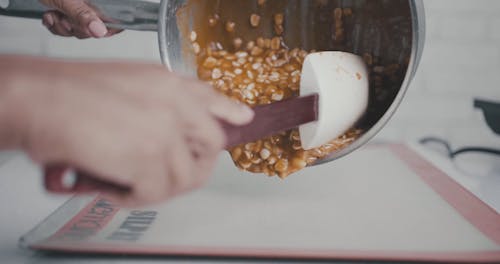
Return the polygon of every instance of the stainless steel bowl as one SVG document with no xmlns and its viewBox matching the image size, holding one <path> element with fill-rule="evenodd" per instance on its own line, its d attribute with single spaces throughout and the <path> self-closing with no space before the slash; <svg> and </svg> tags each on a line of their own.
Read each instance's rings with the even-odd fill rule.
<svg viewBox="0 0 500 264">
<path fill-rule="evenodd" d="M 333 153 L 317 163 L 332 161 L 353 151 L 366 143 L 379 132 L 395 112 L 401 102 L 416 71 L 424 48 L 425 32 L 425 18 L 422 0 L 385 0 L 381 1 L 359 0 L 329 0 L 327 5 L 352 8 L 355 17 L 345 29 L 347 44 L 335 44 L 330 37 L 332 33 L 331 28 L 319 25 L 326 9 L 312 7 L 317 0 L 280 0 L 281 10 L 285 15 L 285 28 L 284 39 L 291 48 L 298 47 L 308 50 L 343 50 L 359 54 L 368 53 L 374 54 L 380 64 L 402 64 L 398 78 L 379 91 L 372 91 L 368 112 L 358 125 L 364 131 L 361 137 L 345 148 Z M 227 7 L 219 4 L 227 0 L 164 0 L 157 2 L 142 0 L 89 0 L 101 13 L 110 27 L 126 29 L 157 31 L 162 62 L 171 70 L 180 74 L 196 76 L 195 55 L 185 46 L 189 43 L 186 32 L 199 29 L 208 18 L 204 13 L 198 11 L 209 6 L 218 5 L 218 11 L 236 20 L 241 19 L 247 22 L 252 8 L 258 8 L 253 0 L 230 1 Z M 0 14 L 33 18 L 40 18 L 46 9 L 35 0 L 4 0 L 0 10 Z M 242 7 L 237 16 L 233 15 L 236 1 Z M 179 22 L 179 14 L 181 10 L 189 18 Z M 258 34 L 270 34 L 271 27 L 262 29 Z M 240 16 L 244 12 L 248 12 L 248 16 Z M 253 33 L 244 36 L 250 38 Z M 266 9 L 265 12 L 275 12 Z"/>
</svg>

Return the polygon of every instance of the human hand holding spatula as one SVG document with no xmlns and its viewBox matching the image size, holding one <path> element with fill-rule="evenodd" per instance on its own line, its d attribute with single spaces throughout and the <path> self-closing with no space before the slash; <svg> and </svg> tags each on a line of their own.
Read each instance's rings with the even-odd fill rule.
<svg viewBox="0 0 500 264">
<path fill-rule="evenodd" d="M 251 141 L 299 126 L 302 148 L 307 149 L 318 147 L 332 139 L 341 135 L 355 124 L 367 109 L 369 91 L 367 67 L 361 58 L 352 54 L 341 52 L 319 52 L 308 55 L 304 62 L 301 75 L 300 96 L 292 99 L 267 105 L 258 106 L 254 108 L 255 116 L 251 123 L 243 126 L 234 126 L 222 121 L 220 122 L 226 135 L 226 148 Z M 122 186 L 100 180 L 92 175 L 65 165 L 56 165 L 45 168 L 45 186 L 50 192 L 65 193 L 112 192 L 125 194 L 131 191 L 129 186 Z"/>
</svg>

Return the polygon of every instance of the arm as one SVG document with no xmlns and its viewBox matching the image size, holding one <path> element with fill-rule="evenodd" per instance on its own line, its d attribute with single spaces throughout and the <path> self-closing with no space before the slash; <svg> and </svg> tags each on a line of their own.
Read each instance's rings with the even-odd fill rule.
<svg viewBox="0 0 500 264">
<path fill-rule="evenodd" d="M 35 84 L 37 82 L 34 80 L 40 78 L 33 75 L 39 74 L 31 68 L 35 65 L 25 58 L 13 56 L 0 56 L 0 79 L 2 82 L 0 85 L 0 150 L 11 149 L 18 149 L 22 148 L 23 140 L 25 137 L 27 112 L 25 106 L 26 100 L 20 98 L 26 84 L 31 78 Z"/>
<path fill-rule="evenodd" d="M 120 197 L 115 194 L 106 194 L 112 199 L 127 205 L 140 205 L 161 201 L 199 186 L 210 174 L 219 152 L 224 145 L 225 137 L 216 119 L 223 119 L 236 125 L 248 123 L 252 118 L 252 111 L 217 94 L 208 86 L 196 80 L 180 78 L 170 73 L 161 65 L 129 63 L 77 63 L 18 56 L 0 56 L 0 80 L 7 80 L 0 87 L 0 148 L 22 149 L 36 162 L 43 166 L 54 164 L 66 164 L 93 174 L 107 181 L 130 187 L 133 191 L 129 197 Z"/>
</svg>

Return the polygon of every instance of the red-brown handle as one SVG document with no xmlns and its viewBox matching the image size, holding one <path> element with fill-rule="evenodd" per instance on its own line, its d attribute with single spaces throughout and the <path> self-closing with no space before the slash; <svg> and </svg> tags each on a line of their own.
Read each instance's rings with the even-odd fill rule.
<svg viewBox="0 0 500 264">
<path fill-rule="evenodd" d="M 54 193 L 65 194 L 83 194 L 100 192 L 113 193 L 123 195 L 125 195 L 131 191 L 129 187 L 118 185 L 117 184 L 101 180 L 90 174 L 80 171 L 75 171 L 68 166 L 56 165 L 54 166 L 47 166 L 44 170 L 44 181 L 46 190 Z"/>
<path fill-rule="evenodd" d="M 314 94 L 308 96 L 300 97 L 271 104 L 258 106 L 253 108 L 255 115 L 252 122 L 243 126 L 236 126 L 221 120 L 219 121 L 226 134 L 226 148 L 253 141 L 276 133 L 282 131 L 287 130 L 312 121 L 317 120 L 317 107 L 318 95 Z M 104 181 L 93 175 L 79 170 L 74 171 L 70 166 L 60 165 L 45 167 L 45 186 L 48 191 L 56 193 L 84 193 L 103 192 L 125 194 L 131 191 L 129 187 L 117 185 L 111 182 Z"/>
</svg>

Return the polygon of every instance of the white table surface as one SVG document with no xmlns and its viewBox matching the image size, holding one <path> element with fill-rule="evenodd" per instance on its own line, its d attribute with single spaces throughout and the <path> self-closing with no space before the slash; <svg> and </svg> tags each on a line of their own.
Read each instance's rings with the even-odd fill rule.
<svg viewBox="0 0 500 264">
<path fill-rule="evenodd" d="M 388 139 L 414 139 L 429 135 L 439 136 L 449 140 L 456 147 L 467 145 L 476 145 L 500 147 L 500 137 L 491 133 L 486 127 L 480 113 L 472 108 L 472 97 L 488 98 L 499 101 L 500 37 L 500 1 L 486 0 L 479 4 L 475 1 L 459 0 L 425 0 L 427 31 L 425 52 L 417 75 L 402 105 L 388 127 L 383 130 Z M 15 158 L 5 163 L 5 155 L 0 154 L 0 263 L 64 263 L 68 262 L 87 263 L 108 263 L 125 262 L 123 258 L 102 258 L 63 256 L 58 257 L 41 255 L 28 251 L 18 250 L 17 243 L 19 237 L 25 233 L 63 203 L 68 198 L 48 196 L 41 187 L 41 181 L 34 167 L 26 167 L 19 163 L 23 159 Z M 79 40 L 55 37 L 48 33 L 39 21 L 5 17 L 0 16 L 0 53 L 29 54 L 62 58 L 136 59 L 157 62 L 159 57 L 155 33 L 130 31 L 105 40 Z M 457 180 L 481 197 L 485 197 L 498 209 L 499 181 L 492 178 L 486 181 L 472 177 L 462 176 Z M 134 259 L 126 262 L 135 263 L 143 263 L 170 262 L 163 259 Z M 179 263 L 193 262 L 193 260 L 177 260 L 169 261 Z M 495 173 L 500 174 L 498 166 Z M 216 261 L 204 261 L 208 263 Z"/>
<path fill-rule="evenodd" d="M 16 154 L 2 160 L 0 166 L 0 263 L 112 263 L 224 263 L 233 262 L 237 260 L 191 259 L 185 258 L 157 258 L 149 257 L 145 258 L 125 257 L 85 256 L 63 255 L 46 254 L 19 248 L 18 241 L 20 237 L 35 226 L 69 198 L 66 196 L 56 196 L 46 193 L 42 187 L 42 182 L 39 169 L 28 161 L 22 154 Z M 238 260 L 238 263 L 247 263 L 251 261 Z"/>
<path fill-rule="evenodd" d="M 86 255 L 67 255 L 42 253 L 19 248 L 18 243 L 19 238 L 39 223 L 67 200 L 68 196 L 57 196 L 49 194 L 43 189 L 39 168 L 33 164 L 23 154 L 17 153 L 3 158 L 0 163 L 0 263 L 91 263 L 95 264 L 100 263 L 212 263 L 254 263 L 250 260 L 221 259 L 179 258 L 168 258 L 116 256 L 111 257 Z M 258 261 L 258 263 L 276 263 L 276 261 Z"/>
<path fill-rule="evenodd" d="M 16 154 L 0 163 L 0 234 L 0 263 L 118 263 L 190 263 L 194 262 L 205 263 L 225 263 L 238 261 L 240 263 L 251 263 L 251 260 L 196 259 L 182 258 L 120 257 L 60 255 L 46 254 L 18 248 L 18 239 L 46 217 L 68 199 L 68 197 L 47 194 L 43 189 L 39 169 L 21 154 Z M 495 194 L 495 189 L 500 191 L 500 177 L 491 178 L 486 182 L 482 182 L 480 178 L 469 178 L 462 175 L 457 181 L 462 183 L 468 189 L 484 200 L 493 208 L 500 208 L 500 194 Z M 478 186 L 488 186 L 491 188 L 478 188 Z M 500 176 L 500 171 L 495 171 L 496 176 Z M 444 162 L 442 161 L 436 156 L 436 162 Z M 260 263 L 272 261 L 260 261 Z"/>
</svg>

